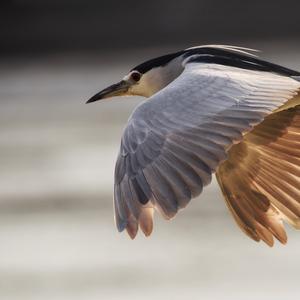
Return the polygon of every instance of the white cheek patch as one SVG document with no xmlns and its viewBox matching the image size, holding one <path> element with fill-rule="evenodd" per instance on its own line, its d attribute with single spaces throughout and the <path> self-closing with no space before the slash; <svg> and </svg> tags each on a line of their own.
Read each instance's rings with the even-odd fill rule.
<svg viewBox="0 0 300 300">
<path fill-rule="evenodd" d="M 140 81 L 133 85 L 132 84 L 131 91 L 132 93 L 138 95 L 149 97 L 155 93 L 159 90 L 160 90 L 162 81 L 160 75 L 159 68 L 155 68 L 142 75 Z"/>
<path fill-rule="evenodd" d="M 133 70 L 122 79 L 130 83 L 130 87 L 128 92 L 133 95 L 138 95 L 146 97 L 149 97 L 165 87 L 177 77 L 180 75 L 183 70 L 182 62 L 182 58 L 178 58 L 167 64 L 167 65 L 155 67 L 143 74 L 138 82 L 134 82 L 131 77 L 132 73 L 137 71 Z"/>
</svg>

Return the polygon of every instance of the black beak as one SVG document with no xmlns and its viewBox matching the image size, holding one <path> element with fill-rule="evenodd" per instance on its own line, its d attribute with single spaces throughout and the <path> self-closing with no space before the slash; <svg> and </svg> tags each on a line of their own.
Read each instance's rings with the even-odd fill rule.
<svg viewBox="0 0 300 300">
<path fill-rule="evenodd" d="M 104 99 L 112 97 L 126 95 L 127 90 L 128 92 L 129 85 L 129 83 L 123 80 L 119 82 L 108 87 L 96 94 L 87 101 L 86 103 L 89 103 Z"/>
</svg>

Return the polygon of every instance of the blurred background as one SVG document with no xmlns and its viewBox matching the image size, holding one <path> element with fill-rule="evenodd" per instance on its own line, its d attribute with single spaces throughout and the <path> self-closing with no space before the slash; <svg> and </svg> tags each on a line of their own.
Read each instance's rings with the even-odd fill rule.
<svg viewBox="0 0 300 300">
<path fill-rule="evenodd" d="M 133 242 L 124 234 L 118 234 L 114 226 L 112 204 L 113 172 L 122 130 L 131 111 L 141 99 L 126 98 L 88 105 L 83 105 L 91 95 L 122 77 L 135 65 L 155 56 L 200 44 L 231 44 L 260 49 L 262 57 L 300 71 L 300 0 L 291 1 L 183 0 L 140 1 L 26 0 L 1 0 L 0 5 L 0 263 L 0 299 L 44 300 L 145 299 L 294 299 L 299 296 L 300 234 L 288 228 L 289 242 L 286 247 L 277 243 L 272 249 L 249 240 L 237 227 L 227 210 L 215 181 L 174 220 L 166 222 L 157 216 L 153 234 L 149 239 L 139 235 Z"/>
</svg>

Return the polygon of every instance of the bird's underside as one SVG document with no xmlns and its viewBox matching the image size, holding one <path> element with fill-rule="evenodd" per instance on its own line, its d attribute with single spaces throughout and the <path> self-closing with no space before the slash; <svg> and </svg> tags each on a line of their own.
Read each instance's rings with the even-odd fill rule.
<svg viewBox="0 0 300 300">
<path fill-rule="evenodd" d="M 275 72 L 262 69 L 258 59 L 256 70 L 251 56 L 244 55 L 246 65 L 248 57 L 251 62 L 251 67 L 240 67 L 233 65 L 203 61 L 195 56 L 186 60 L 183 73 L 166 87 L 139 105 L 130 118 L 124 132 L 115 172 L 114 202 L 116 223 L 120 232 L 125 229 L 133 239 L 139 228 L 148 236 L 152 231 L 154 210 L 158 211 L 167 219 L 173 218 L 179 210 L 185 207 L 191 199 L 199 195 L 204 187 L 210 183 L 212 174 L 215 173 L 229 209 L 240 228 L 249 236 L 256 241 L 262 240 L 272 247 L 273 237 L 286 244 L 287 238 L 283 225 L 283 220 L 296 228 L 300 227 L 300 100 L 298 93 L 300 88 L 299 73 L 283 68 L 281 75 L 279 65 Z"/>
</svg>

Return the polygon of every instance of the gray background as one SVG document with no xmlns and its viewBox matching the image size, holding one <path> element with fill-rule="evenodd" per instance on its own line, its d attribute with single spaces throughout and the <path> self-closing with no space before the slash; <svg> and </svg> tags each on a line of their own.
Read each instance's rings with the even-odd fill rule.
<svg viewBox="0 0 300 300">
<path fill-rule="evenodd" d="M 2 0 L 0 6 L 0 36 L 1 44 L 0 53 L 21 55 L 20 54 L 36 55 L 40 53 L 59 51 L 95 51 L 99 53 L 113 49 L 122 52 L 126 49 L 182 43 L 187 44 L 194 44 L 206 42 L 230 42 L 240 40 L 258 38 L 264 40 L 283 38 L 299 38 L 300 28 L 299 16 L 300 4 L 298 0 L 284 0 L 269 1 L 255 0 L 248 1 L 232 0 L 223 1 L 217 0 L 181 0 L 177 1 L 169 0 L 152 1 L 82 0 Z"/>
<path fill-rule="evenodd" d="M 113 169 L 122 130 L 130 113 L 141 98 L 121 98 L 84 106 L 85 100 L 102 88 L 118 80 L 133 66 L 149 58 L 197 44 L 216 43 L 236 44 L 263 50 L 262 57 L 300 71 L 299 8 L 296 1 L 273 2 L 259 1 L 124 1 L 1 1 L 0 8 L 0 166 L 0 299 L 45 300 L 142 299 L 297 299 L 299 295 L 299 257 L 300 237 L 298 232 L 287 227 L 289 242 L 285 247 L 278 243 L 271 249 L 261 243 L 252 242 L 238 229 L 227 210 L 215 181 L 196 199 L 172 221 L 166 222 L 156 215 L 153 235 L 149 239 L 140 235 L 133 242 L 124 234 L 118 234 L 114 226 L 112 208 Z"/>
</svg>

